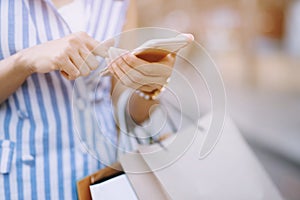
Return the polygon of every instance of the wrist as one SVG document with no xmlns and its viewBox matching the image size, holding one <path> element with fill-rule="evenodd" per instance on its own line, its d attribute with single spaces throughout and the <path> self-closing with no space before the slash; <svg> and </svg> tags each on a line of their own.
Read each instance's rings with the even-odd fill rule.
<svg viewBox="0 0 300 200">
<path fill-rule="evenodd" d="M 170 76 L 166 81 L 166 83 L 160 88 L 154 89 L 153 91 L 149 92 L 148 92 L 141 90 L 137 89 L 136 88 L 135 93 L 142 98 L 144 98 L 146 100 L 156 100 L 157 98 L 160 94 L 161 93 L 165 90 L 167 85 L 170 81 Z"/>
<path fill-rule="evenodd" d="M 163 88 L 157 89 L 156 89 L 150 92 L 146 92 L 139 90 L 135 90 L 135 93 L 142 98 L 144 98 L 146 100 L 156 100 L 159 95 L 159 94 L 165 90 L 165 86 L 161 87 Z"/>
<path fill-rule="evenodd" d="M 140 124 L 144 122 L 145 120 L 149 119 L 150 115 L 151 107 L 154 105 L 158 104 L 158 101 L 156 100 L 149 100 L 151 99 L 146 100 L 146 99 L 135 92 L 136 93 L 131 93 L 131 96 L 129 97 L 127 105 L 129 105 L 128 106 L 126 110 L 131 118 L 135 123 Z"/>
<path fill-rule="evenodd" d="M 14 58 L 15 68 L 18 72 L 23 73 L 28 77 L 29 76 L 36 72 L 34 65 L 30 63 L 29 59 L 25 48 L 25 50 L 20 51 L 13 55 Z"/>
</svg>

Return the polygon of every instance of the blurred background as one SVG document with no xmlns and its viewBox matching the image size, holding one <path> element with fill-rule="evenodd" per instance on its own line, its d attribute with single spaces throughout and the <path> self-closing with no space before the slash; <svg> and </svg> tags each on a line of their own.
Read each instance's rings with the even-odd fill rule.
<svg viewBox="0 0 300 200">
<path fill-rule="evenodd" d="M 300 194 L 300 0 L 184 0 L 154 0 L 150 1 L 137 0 L 139 27 L 150 26 L 169 28 L 184 32 L 193 33 L 197 42 L 207 49 L 220 70 L 225 83 L 228 101 L 228 112 L 235 122 L 249 144 L 283 195 L 288 200 L 300 200 Z"/>
</svg>

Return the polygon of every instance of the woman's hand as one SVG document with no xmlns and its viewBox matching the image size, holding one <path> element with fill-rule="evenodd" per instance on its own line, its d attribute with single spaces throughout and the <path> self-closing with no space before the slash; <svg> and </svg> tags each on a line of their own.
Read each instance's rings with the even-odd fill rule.
<svg viewBox="0 0 300 200">
<path fill-rule="evenodd" d="M 171 76 L 172 70 L 175 60 L 176 54 L 174 54 L 162 52 L 165 53 L 161 56 L 161 59 L 155 62 L 148 62 L 147 56 L 143 56 L 144 59 L 139 58 L 139 55 L 134 55 L 131 53 L 127 53 L 121 56 L 112 62 L 109 66 L 109 71 L 124 85 L 131 88 L 139 90 L 147 94 L 151 94 L 155 91 L 160 90 L 168 82 L 168 78 Z M 150 59 L 151 54 L 147 55 Z"/>
<path fill-rule="evenodd" d="M 99 65 L 98 61 L 95 56 L 96 55 L 103 56 L 104 58 L 107 49 L 104 49 L 109 45 L 102 45 L 97 41 L 84 32 L 78 32 L 59 39 L 51 41 L 26 49 L 19 52 L 21 60 L 32 73 L 47 73 L 56 70 L 60 70 L 65 77 L 71 80 L 75 79 L 80 76 L 87 76 L 91 71 L 96 69 Z"/>
</svg>

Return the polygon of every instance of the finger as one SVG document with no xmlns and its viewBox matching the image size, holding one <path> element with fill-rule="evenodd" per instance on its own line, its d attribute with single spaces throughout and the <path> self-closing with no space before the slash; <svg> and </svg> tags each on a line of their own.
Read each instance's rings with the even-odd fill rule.
<svg viewBox="0 0 300 200">
<path fill-rule="evenodd" d="M 131 54 L 125 54 L 127 55 L 123 55 L 122 58 L 131 68 L 134 68 L 138 71 L 145 76 L 152 76 L 150 77 L 158 76 L 162 77 L 171 75 L 170 74 L 170 71 L 167 69 L 161 69 L 164 68 L 169 68 L 167 65 L 173 65 L 170 63 L 166 63 L 168 62 L 164 60 L 163 64 L 162 65 L 161 62 L 155 63 L 151 63 L 138 58 L 135 56 Z M 167 66 L 163 66 L 164 63 Z"/>
<path fill-rule="evenodd" d="M 130 67 L 124 60 L 120 61 L 116 61 L 116 62 L 119 67 L 132 81 L 141 85 L 163 85 L 166 83 L 166 79 L 169 77 L 170 73 L 171 70 L 163 65 L 159 64 L 154 64 L 148 63 L 144 65 L 138 66 L 134 68 Z M 146 75 L 141 71 L 146 71 L 143 69 L 149 69 L 149 73 Z M 156 73 L 150 72 L 151 69 L 156 71 Z M 156 74 L 156 76 L 151 75 L 147 75 L 150 74 Z"/>
<path fill-rule="evenodd" d="M 70 80 L 73 80 L 77 78 L 80 74 L 80 72 L 76 67 L 71 61 L 72 60 L 66 59 L 59 68 L 62 74 L 66 78 Z"/>
<path fill-rule="evenodd" d="M 101 43 L 99 42 L 98 41 L 94 39 L 85 32 L 77 32 L 73 34 L 76 35 L 89 50 L 91 51 Z"/>
<path fill-rule="evenodd" d="M 75 54 L 72 54 L 70 57 L 70 59 L 72 62 L 77 68 L 80 72 L 80 73 L 82 76 L 86 76 L 90 73 L 90 69 L 86 63 L 85 63 L 83 59 L 80 55 L 79 53 Z"/>
<path fill-rule="evenodd" d="M 133 87 L 132 81 L 124 74 L 122 70 L 120 70 L 116 64 L 117 63 L 113 63 L 110 65 L 110 69 L 113 73 L 116 78 L 124 85 L 128 87 Z M 136 86 L 133 88 L 137 88 L 140 86 Z"/>
<path fill-rule="evenodd" d="M 142 75 L 150 77 L 165 77 L 170 76 L 170 75 L 172 71 L 170 67 L 164 64 L 158 63 L 154 63 L 144 62 L 144 64 L 141 64 L 141 62 L 138 61 L 140 60 L 136 60 L 136 57 L 132 57 L 127 55 L 122 57 L 122 58 L 129 66 L 128 62 L 129 63 L 136 65 L 135 63 L 135 59 L 138 63 L 140 63 L 140 65 L 134 67 L 132 66 L 129 67 L 133 68 L 142 74 Z"/>
<path fill-rule="evenodd" d="M 136 73 L 136 70 L 129 68 L 130 71 L 125 71 L 119 66 L 123 64 L 124 66 L 124 63 L 115 61 L 112 65 L 112 69 L 117 76 L 118 79 L 125 85 L 134 89 L 138 89 L 142 88 L 142 90 L 146 92 L 150 92 L 157 88 L 155 88 L 151 86 L 148 86 L 148 85 L 141 82 L 143 76 L 141 75 L 135 75 L 134 79 L 132 74 L 130 77 L 130 74 Z"/>
<path fill-rule="evenodd" d="M 82 58 L 86 63 L 88 66 L 90 70 L 95 70 L 99 66 L 99 62 L 93 54 L 86 48 L 81 48 L 80 50 L 80 54 Z"/>
<path fill-rule="evenodd" d="M 100 71 L 99 74 L 100 77 L 109 76 L 113 75 L 114 73 L 111 68 L 112 67 L 106 67 Z"/>
<path fill-rule="evenodd" d="M 152 65 L 152 67 L 145 66 L 144 65 L 142 70 L 148 71 L 148 73 L 159 73 L 160 75 L 160 76 L 168 78 L 171 76 L 173 69 L 176 58 L 176 54 L 175 53 L 171 53 L 167 55 L 164 58 L 158 62 L 151 63 Z"/>
<path fill-rule="evenodd" d="M 141 65 L 149 64 L 150 63 L 146 61 L 141 59 L 130 53 L 122 55 L 123 60 L 130 66 L 133 68 L 137 67 Z"/>
<path fill-rule="evenodd" d="M 124 55 L 130 52 L 128 51 L 123 49 L 112 47 L 110 47 L 108 51 L 108 56 L 110 60 L 115 60 L 119 58 L 120 58 L 120 56 Z"/>
<path fill-rule="evenodd" d="M 93 44 L 92 48 L 91 50 L 93 54 L 103 57 L 108 57 L 108 51 L 110 47 L 114 46 L 114 39 L 110 39 L 105 41 L 101 43 L 97 41 L 92 38 L 90 38 L 89 44 Z"/>
<path fill-rule="evenodd" d="M 153 85 L 145 85 L 141 86 L 140 88 L 137 88 L 141 91 L 145 92 L 150 93 L 157 89 L 160 89 L 161 87 L 162 86 L 158 87 L 157 87 Z"/>
<path fill-rule="evenodd" d="M 144 75 L 138 71 L 131 67 L 120 57 L 120 58 L 115 61 L 114 62 L 123 73 L 133 82 L 142 86 L 143 85 L 145 85 L 145 82 L 143 82 L 145 79 Z"/>
<path fill-rule="evenodd" d="M 105 41 L 101 43 L 90 36 L 85 32 L 79 32 L 75 33 L 85 45 L 89 50 L 90 51 L 94 54 L 103 57 L 107 57 L 107 51 L 109 48 L 110 47 L 114 45 L 114 39 L 110 39 Z"/>
<path fill-rule="evenodd" d="M 126 64 L 126 66 L 128 66 L 135 69 L 140 73 L 145 76 L 160 76 L 160 73 L 154 73 L 154 70 L 149 67 L 149 62 L 144 61 L 140 61 L 140 59 L 133 55 L 132 57 L 131 54 L 126 54 L 121 57 Z M 128 69 L 125 70 L 128 71 Z"/>
</svg>

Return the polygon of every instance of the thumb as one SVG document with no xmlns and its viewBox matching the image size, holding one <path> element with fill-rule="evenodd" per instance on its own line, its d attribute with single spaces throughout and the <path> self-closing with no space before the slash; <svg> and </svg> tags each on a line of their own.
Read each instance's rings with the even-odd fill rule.
<svg viewBox="0 0 300 200">
<path fill-rule="evenodd" d="M 108 49 L 113 46 L 115 42 L 113 38 L 111 39 L 109 39 L 103 42 L 98 44 L 92 51 L 93 54 L 96 55 L 100 56 L 105 58 L 108 57 Z"/>
</svg>

